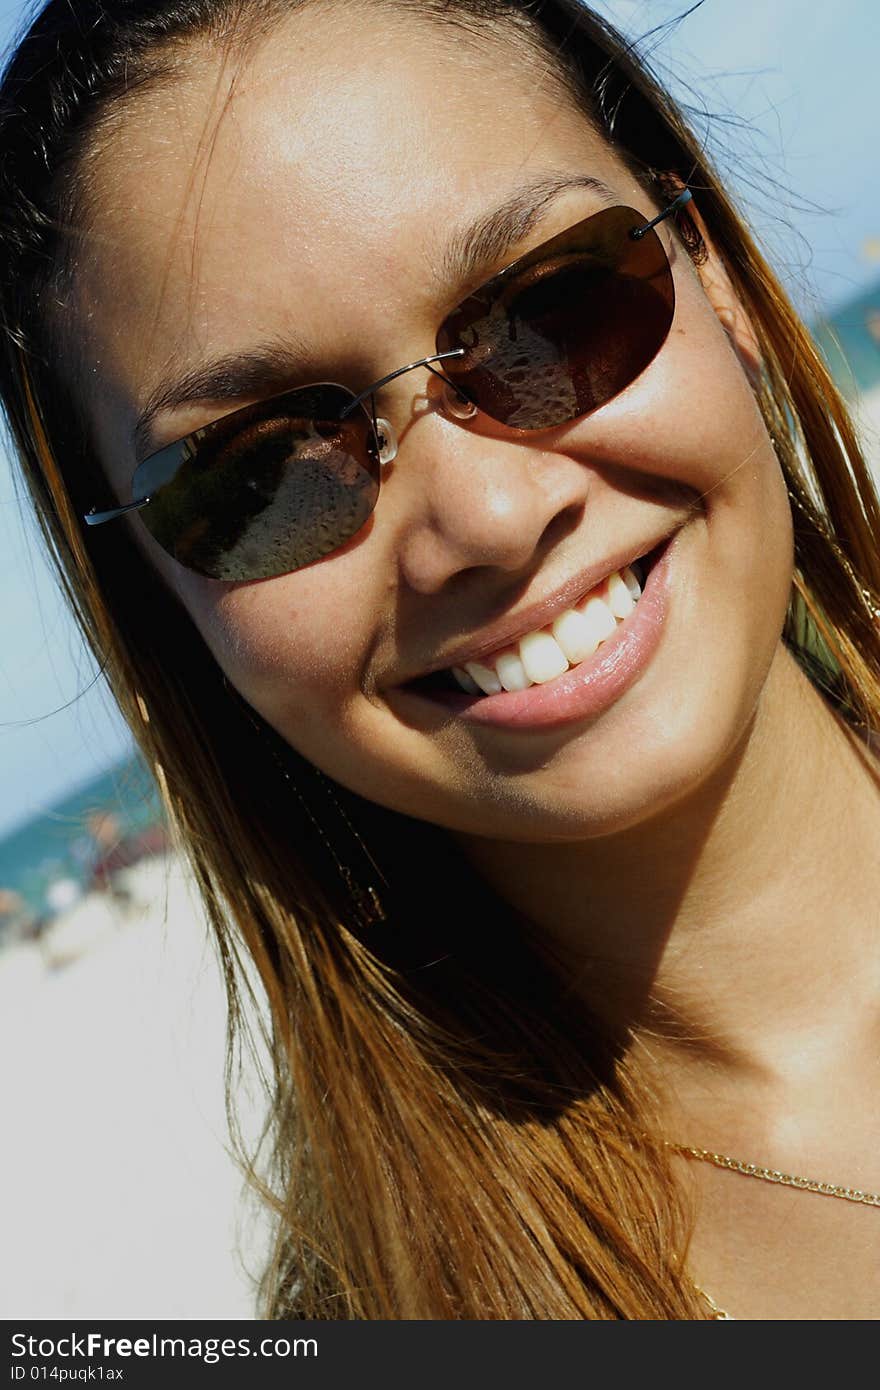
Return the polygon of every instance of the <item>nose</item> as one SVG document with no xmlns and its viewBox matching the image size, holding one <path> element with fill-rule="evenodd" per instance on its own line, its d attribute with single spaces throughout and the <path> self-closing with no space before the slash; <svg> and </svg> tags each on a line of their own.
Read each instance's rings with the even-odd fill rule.
<svg viewBox="0 0 880 1390">
<path fill-rule="evenodd" d="M 437 593 L 453 577 L 473 568 L 495 568 L 512 574 L 532 570 L 553 543 L 575 525 L 582 512 L 590 486 L 591 470 L 536 445 L 534 437 L 497 433 L 457 423 L 454 411 L 427 414 L 405 433 L 391 485 L 399 489 L 397 554 L 402 578 L 415 591 L 425 594 Z"/>
</svg>

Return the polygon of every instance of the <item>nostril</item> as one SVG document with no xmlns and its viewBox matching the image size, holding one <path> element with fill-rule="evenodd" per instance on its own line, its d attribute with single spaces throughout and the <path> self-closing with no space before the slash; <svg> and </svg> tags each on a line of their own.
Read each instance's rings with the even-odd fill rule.
<svg viewBox="0 0 880 1390">
<path fill-rule="evenodd" d="M 583 499 L 577 499 L 567 505 L 563 505 L 548 521 L 539 541 L 542 553 L 545 553 L 574 533 L 583 521 L 586 507 Z"/>
</svg>

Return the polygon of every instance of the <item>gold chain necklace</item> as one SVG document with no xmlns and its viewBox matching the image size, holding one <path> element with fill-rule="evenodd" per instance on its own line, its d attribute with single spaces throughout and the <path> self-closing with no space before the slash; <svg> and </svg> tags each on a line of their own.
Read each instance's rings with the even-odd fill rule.
<svg viewBox="0 0 880 1390">
<path fill-rule="evenodd" d="M 720 1308 L 710 1295 L 699 1285 L 694 1282 L 693 1286 L 709 1307 L 712 1315 L 709 1320 L 735 1320 L 730 1314 Z"/>
<path fill-rule="evenodd" d="M 773 1183 L 866 1205 L 880 1207 L 880 1194 L 819 1181 L 744 1162 L 722 1154 L 696 1147 L 663 1141 L 666 1147 L 682 1156 L 711 1164 L 717 1167 Z M 694 1282 L 694 1287 L 711 1310 L 712 1320 L 734 1320 L 731 1315 L 721 1309 L 704 1288 Z"/>
<path fill-rule="evenodd" d="M 769 1182 L 865 1205 L 880 1207 L 880 1194 L 842 1186 L 785 1173 L 757 1165 L 743 1162 L 728 1156 L 707 1150 L 666 1141 L 668 1147 L 683 1156 L 712 1164 L 717 1167 Z"/>
</svg>

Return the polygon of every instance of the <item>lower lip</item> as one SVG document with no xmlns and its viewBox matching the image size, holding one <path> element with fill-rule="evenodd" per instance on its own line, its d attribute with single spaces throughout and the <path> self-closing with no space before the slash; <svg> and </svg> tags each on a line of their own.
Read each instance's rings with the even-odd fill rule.
<svg viewBox="0 0 880 1390">
<path fill-rule="evenodd" d="M 668 615 L 670 592 L 669 578 L 680 530 L 666 543 L 649 574 L 637 606 L 592 656 L 550 681 L 521 692 L 503 692 L 495 695 L 475 697 L 450 691 L 434 696 L 415 696 L 442 705 L 467 723 L 515 730 L 555 727 L 600 715 L 640 678 L 657 650 Z"/>
</svg>

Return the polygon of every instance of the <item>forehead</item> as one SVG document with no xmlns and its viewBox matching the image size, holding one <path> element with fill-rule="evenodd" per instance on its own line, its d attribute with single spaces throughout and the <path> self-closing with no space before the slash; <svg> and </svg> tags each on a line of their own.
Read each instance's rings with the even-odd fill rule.
<svg viewBox="0 0 880 1390">
<path fill-rule="evenodd" d="M 580 172 L 632 187 L 632 181 L 536 54 L 490 34 L 478 39 L 381 8 L 309 6 L 282 21 L 269 38 L 234 55 L 206 45 L 192 48 L 179 72 L 127 102 L 108 126 L 93 164 L 89 227 L 76 281 L 83 341 L 101 391 L 100 434 L 114 434 L 113 449 L 160 375 L 260 343 L 294 344 L 319 367 L 370 373 L 383 338 L 392 359 L 431 350 L 438 317 L 467 288 L 442 283 L 443 250 L 455 230 L 501 202 L 537 172 Z"/>
</svg>

